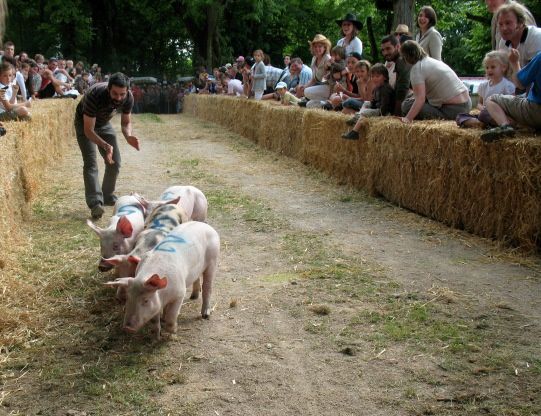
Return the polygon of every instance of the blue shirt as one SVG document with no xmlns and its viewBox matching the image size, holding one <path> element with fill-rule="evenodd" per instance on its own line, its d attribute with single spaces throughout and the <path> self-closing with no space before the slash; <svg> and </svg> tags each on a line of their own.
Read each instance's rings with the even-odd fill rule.
<svg viewBox="0 0 541 416">
<path fill-rule="evenodd" d="M 521 84 L 526 87 L 533 83 L 533 85 L 529 92 L 527 97 L 528 101 L 535 102 L 533 103 L 541 104 L 541 52 L 538 52 L 536 56 L 523 68 L 517 73 L 517 77 Z"/>
</svg>

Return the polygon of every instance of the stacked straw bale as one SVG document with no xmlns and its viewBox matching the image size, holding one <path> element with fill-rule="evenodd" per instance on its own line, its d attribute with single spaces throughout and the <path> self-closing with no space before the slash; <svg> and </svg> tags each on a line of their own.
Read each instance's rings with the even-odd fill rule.
<svg viewBox="0 0 541 416">
<path fill-rule="evenodd" d="M 425 121 L 406 125 L 391 117 L 367 119 L 361 130 L 362 139 L 358 141 L 343 140 L 340 135 L 348 129 L 345 123 L 348 117 L 337 113 L 276 106 L 269 103 L 227 97 L 191 95 L 185 98 L 185 111 L 194 116 L 217 123 L 250 139 L 264 147 L 299 160 L 331 175 L 341 183 L 364 189 L 393 203 L 451 226 L 529 250 L 541 251 L 541 137 L 528 133 L 521 134 L 514 139 L 487 144 L 480 141 L 480 130 L 458 129 L 452 121 Z"/>
<path fill-rule="evenodd" d="M 10 246 L 17 243 L 20 237 L 19 231 L 21 222 L 26 218 L 30 204 L 40 188 L 40 181 L 45 167 L 59 157 L 63 148 L 70 142 L 74 142 L 74 134 L 73 121 L 76 104 L 75 100 L 62 99 L 64 100 L 46 100 L 35 102 L 31 110 L 32 120 L 24 122 L 9 122 L 3 123 L 8 133 L 0 139 L 0 161 L 2 168 L 0 172 L 0 209 L 2 213 L 0 221 L 0 269 L 4 266 L 11 251 Z"/>
</svg>

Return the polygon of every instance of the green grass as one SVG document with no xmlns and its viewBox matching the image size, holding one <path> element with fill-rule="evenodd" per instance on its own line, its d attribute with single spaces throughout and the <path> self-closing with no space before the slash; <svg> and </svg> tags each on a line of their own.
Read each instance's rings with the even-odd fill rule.
<svg viewBox="0 0 541 416">
<path fill-rule="evenodd" d="M 164 123 L 164 122 L 160 117 L 159 115 L 152 113 L 142 113 L 137 116 L 141 122 L 150 123 Z"/>
</svg>

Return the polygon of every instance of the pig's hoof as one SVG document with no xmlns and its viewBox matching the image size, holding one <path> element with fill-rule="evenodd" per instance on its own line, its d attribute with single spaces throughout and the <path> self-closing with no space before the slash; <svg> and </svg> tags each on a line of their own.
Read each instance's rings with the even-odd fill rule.
<svg viewBox="0 0 541 416">
<path fill-rule="evenodd" d="M 210 317 L 210 312 L 202 312 L 202 314 L 201 314 L 203 319 L 209 319 Z"/>
</svg>

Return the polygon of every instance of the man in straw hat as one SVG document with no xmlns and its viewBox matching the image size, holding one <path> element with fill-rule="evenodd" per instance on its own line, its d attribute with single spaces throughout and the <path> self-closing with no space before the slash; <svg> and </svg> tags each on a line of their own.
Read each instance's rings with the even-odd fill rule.
<svg viewBox="0 0 541 416">
<path fill-rule="evenodd" d="M 343 46 L 346 50 L 346 56 L 349 56 L 352 52 L 356 52 L 362 55 L 362 49 L 363 51 L 362 43 L 358 36 L 359 31 L 363 28 L 362 22 L 358 21 L 356 15 L 350 12 L 346 14 L 344 18 L 336 20 L 336 22 L 341 28 L 341 33 L 343 37 L 337 42 L 337 46 Z"/>
<path fill-rule="evenodd" d="M 308 106 L 308 102 L 313 101 L 312 107 L 314 108 L 321 107 L 330 95 L 330 89 L 326 78 L 331 58 L 329 54 L 331 46 L 330 40 L 321 34 L 316 34 L 313 40 L 309 42 L 313 56 L 311 64 L 312 74 L 312 79 L 304 86 L 299 86 L 299 91 L 303 92 L 305 99 L 302 103 L 304 103 L 304 106 Z"/>
</svg>

